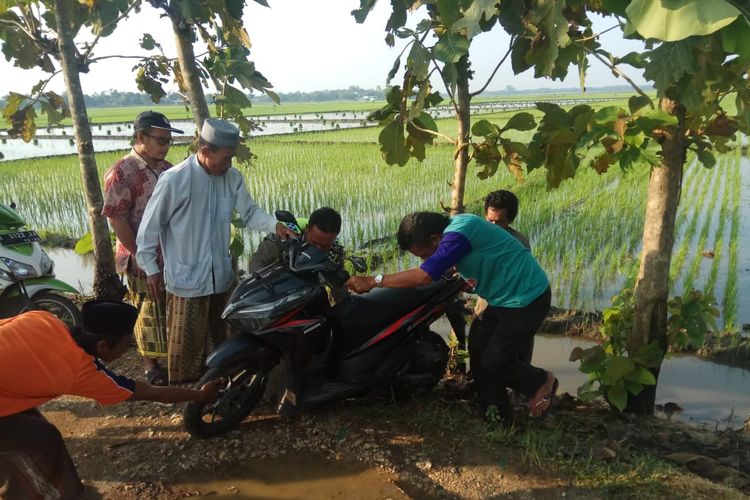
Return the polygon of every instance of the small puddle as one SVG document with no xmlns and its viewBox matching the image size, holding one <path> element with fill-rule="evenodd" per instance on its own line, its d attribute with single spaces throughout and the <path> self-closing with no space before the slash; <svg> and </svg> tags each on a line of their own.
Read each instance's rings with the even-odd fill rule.
<svg viewBox="0 0 750 500">
<path fill-rule="evenodd" d="M 355 499 L 410 499 L 395 483 L 395 476 L 377 468 L 370 468 L 361 463 L 329 460 L 312 453 L 296 453 L 276 458 L 258 459 L 230 466 L 207 475 L 202 471 L 173 485 L 187 493 L 196 494 L 198 498 L 223 499 Z"/>
</svg>

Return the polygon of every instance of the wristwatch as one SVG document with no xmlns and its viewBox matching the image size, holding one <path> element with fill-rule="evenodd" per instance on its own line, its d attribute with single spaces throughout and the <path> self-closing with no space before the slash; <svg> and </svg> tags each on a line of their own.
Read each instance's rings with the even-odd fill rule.
<svg viewBox="0 0 750 500">
<path fill-rule="evenodd" d="M 378 287 L 383 287 L 383 283 L 384 275 L 383 274 L 379 274 L 374 277 L 375 282 L 375 286 Z"/>
</svg>

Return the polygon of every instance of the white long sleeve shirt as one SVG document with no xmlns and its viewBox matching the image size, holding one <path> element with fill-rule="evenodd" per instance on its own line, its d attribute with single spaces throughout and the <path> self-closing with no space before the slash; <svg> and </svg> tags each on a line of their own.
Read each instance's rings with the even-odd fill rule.
<svg viewBox="0 0 750 500">
<path fill-rule="evenodd" d="M 191 155 L 188 159 L 162 174 L 147 205 L 136 238 L 137 251 L 136 258 L 138 265 L 150 276 L 160 273 L 157 263 L 157 247 L 161 244 L 164 262 L 165 285 L 168 292 L 181 297 L 199 297 L 227 291 L 234 279 L 229 247 L 231 221 L 235 208 L 249 228 L 265 232 L 274 232 L 277 221 L 256 204 L 248 192 L 242 174 L 232 167 L 222 176 L 209 175 L 198 163 L 196 155 Z"/>
</svg>

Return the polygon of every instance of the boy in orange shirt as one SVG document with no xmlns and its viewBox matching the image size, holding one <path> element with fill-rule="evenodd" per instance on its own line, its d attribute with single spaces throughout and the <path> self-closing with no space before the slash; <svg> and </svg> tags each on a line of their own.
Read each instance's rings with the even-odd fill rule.
<svg viewBox="0 0 750 500">
<path fill-rule="evenodd" d="M 92 398 L 104 406 L 124 401 L 144 400 L 171 403 L 191 401 L 212 401 L 217 397 L 218 383 L 205 384 L 200 390 L 168 387 L 157 387 L 109 372 L 102 363 L 115 360 L 127 351 L 138 312 L 136 308 L 121 302 L 94 299 L 82 307 L 83 326 L 70 328 L 51 314 L 43 311 L 33 311 L 0 321 L 0 491 L 6 499 L 61 498 L 77 498 L 82 492 L 82 485 L 59 431 L 43 417 L 36 406 L 62 395 L 74 395 Z"/>
</svg>

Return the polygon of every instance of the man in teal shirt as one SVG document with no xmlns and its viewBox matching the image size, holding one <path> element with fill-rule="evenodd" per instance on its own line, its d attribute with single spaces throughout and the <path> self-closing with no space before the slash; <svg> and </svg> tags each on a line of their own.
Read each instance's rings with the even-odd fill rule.
<svg viewBox="0 0 750 500">
<path fill-rule="evenodd" d="M 475 374 L 479 402 L 484 411 L 495 405 L 501 418 L 510 422 L 512 415 L 506 388 L 510 388 L 528 396 L 531 416 L 542 416 L 548 409 L 559 384 L 552 373 L 533 366 L 525 359 L 525 354 L 550 307 L 551 293 L 547 276 L 526 247 L 505 230 L 474 215 L 462 214 L 449 218 L 441 214 L 429 212 L 417 212 L 404 217 L 398 231 L 398 246 L 425 260 L 421 267 L 385 276 L 354 276 L 346 284 L 357 293 L 366 292 L 375 287 L 410 288 L 425 285 L 437 280 L 453 266 L 465 280 L 476 280 L 475 292 L 489 303 L 481 327 L 481 336 L 488 339 L 479 352 L 471 355 L 472 359 L 480 359 L 479 366 L 471 367 Z"/>
</svg>

